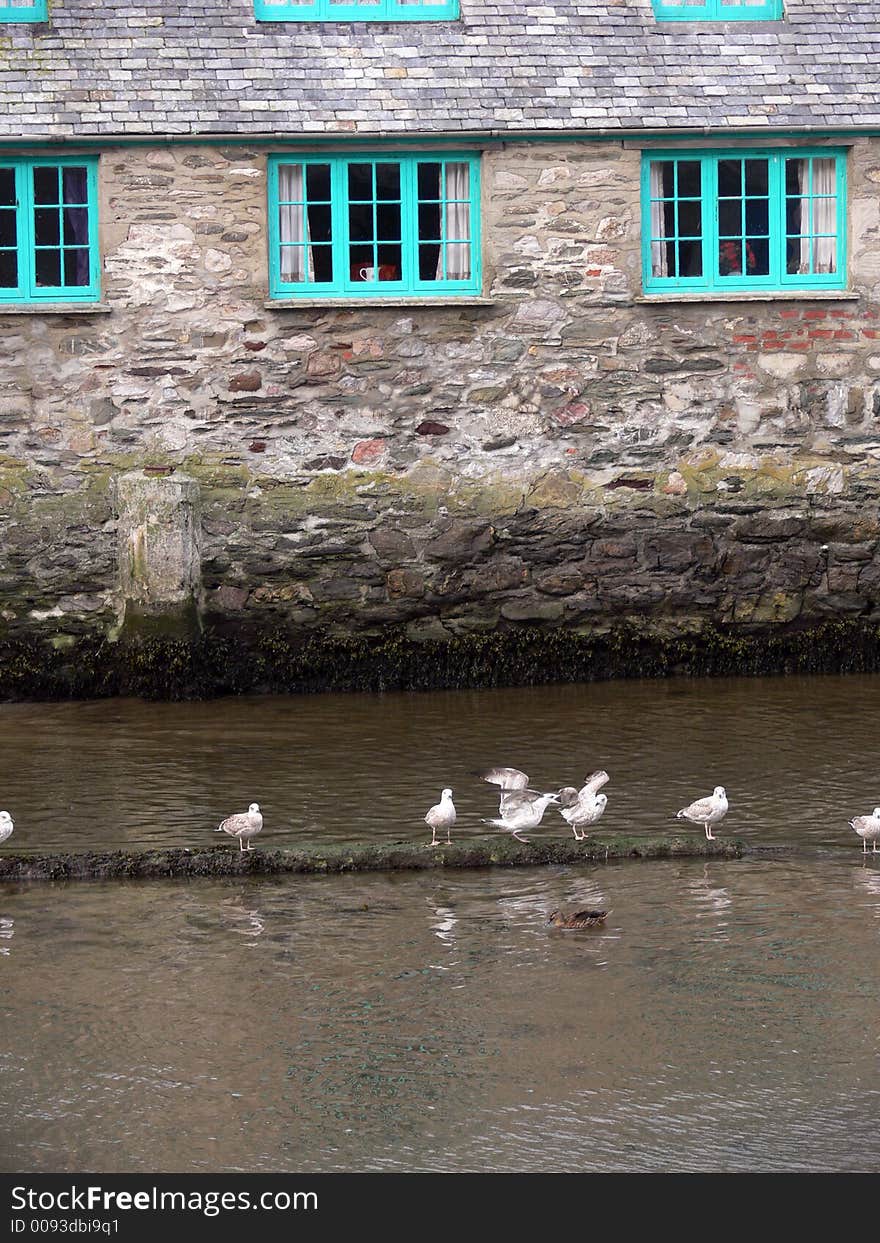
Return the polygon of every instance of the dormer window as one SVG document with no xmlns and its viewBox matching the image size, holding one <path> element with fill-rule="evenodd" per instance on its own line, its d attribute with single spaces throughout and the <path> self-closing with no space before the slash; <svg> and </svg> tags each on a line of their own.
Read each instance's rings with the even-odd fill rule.
<svg viewBox="0 0 880 1243">
<path fill-rule="evenodd" d="M 48 0 L 0 0 L 0 23 L 13 22 L 45 22 L 48 18 Z"/>
<path fill-rule="evenodd" d="M 453 20 L 459 17 L 459 0 L 253 0 L 256 20 L 267 22 L 400 22 Z"/>
<path fill-rule="evenodd" d="M 658 20 L 681 21 L 712 21 L 716 22 L 781 20 L 783 16 L 783 0 L 652 0 L 654 12 Z"/>
</svg>

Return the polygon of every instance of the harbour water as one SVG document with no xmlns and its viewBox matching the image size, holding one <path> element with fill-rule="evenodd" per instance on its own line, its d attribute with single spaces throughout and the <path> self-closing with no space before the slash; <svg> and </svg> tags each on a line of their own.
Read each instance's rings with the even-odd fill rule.
<svg viewBox="0 0 880 1243">
<path fill-rule="evenodd" d="M 676 807 L 722 782 L 732 807 L 718 833 L 793 847 L 783 857 L 592 864 L 526 869 L 217 880 L 8 885 L 0 889 L 0 1102 L 6 1122 L 0 1150 L 3 1171 L 664 1170 L 876 1170 L 880 1165 L 876 966 L 880 939 L 880 855 L 866 858 L 846 819 L 879 803 L 870 730 L 880 686 L 871 677 L 731 682 L 624 683 L 479 693 L 231 701 L 176 706 L 123 702 L 0 706 L 1 804 L 14 812 L 17 830 L 2 852 L 204 843 L 221 816 L 257 798 L 266 813 L 265 845 L 372 836 L 428 841 L 421 817 L 446 783 L 455 788 L 462 834 L 482 833 L 498 799 L 470 773 L 484 762 L 516 763 L 549 789 L 607 767 L 609 806 L 598 832 L 667 830 Z M 551 910 L 608 908 L 605 926 L 571 933 L 546 926 Z M 546 832 L 569 831 L 548 813 Z"/>
</svg>

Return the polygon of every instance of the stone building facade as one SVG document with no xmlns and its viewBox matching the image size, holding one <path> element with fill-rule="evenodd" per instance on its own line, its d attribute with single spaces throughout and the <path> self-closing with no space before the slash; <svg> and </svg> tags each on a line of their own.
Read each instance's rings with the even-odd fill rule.
<svg viewBox="0 0 880 1243">
<path fill-rule="evenodd" d="M 648 0 L 590 5 L 462 4 L 460 20 L 422 23 L 256 23 L 251 0 L 109 2 L 98 24 L 86 0 L 53 0 L 47 23 L 16 23 L 0 40 L 0 123 L 7 160 L 87 156 L 96 161 L 100 294 L 93 302 L 0 302 L 0 636 L 73 643 L 82 635 L 117 635 L 136 577 L 171 577 L 140 594 L 145 611 L 195 603 L 202 625 L 258 633 L 403 633 L 418 640 L 535 626 L 592 631 L 623 621 L 681 634 L 710 623 L 765 628 L 880 614 L 880 86 L 871 68 L 880 56 L 880 19 L 871 0 L 832 6 L 789 0 L 783 22 L 660 23 Z M 469 295 L 273 298 L 267 236 L 271 158 L 361 152 L 479 158 L 482 286 Z M 839 288 L 649 291 L 645 279 L 645 153 L 798 153 L 840 153 L 845 165 L 846 270 Z M 136 523 L 166 523 L 179 554 L 134 539 Z M 145 480 L 138 521 L 125 499 L 132 480 Z"/>
</svg>

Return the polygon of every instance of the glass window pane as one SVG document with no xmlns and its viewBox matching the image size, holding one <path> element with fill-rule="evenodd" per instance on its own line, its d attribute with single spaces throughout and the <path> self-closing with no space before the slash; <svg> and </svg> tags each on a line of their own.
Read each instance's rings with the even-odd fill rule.
<svg viewBox="0 0 880 1243">
<path fill-rule="evenodd" d="M 350 201 L 373 201 L 373 164 L 353 163 L 348 165 L 348 196 Z"/>
<path fill-rule="evenodd" d="M 73 205 L 87 204 L 88 200 L 88 192 L 87 171 L 85 167 L 73 166 L 63 166 L 62 171 L 62 188 L 65 203 Z"/>
<path fill-rule="evenodd" d="M 59 211 L 53 207 L 48 209 L 34 209 L 34 234 L 36 246 L 54 246 L 60 244 L 60 226 Z"/>
<path fill-rule="evenodd" d="M 88 231 L 88 209 L 84 207 L 68 207 L 63 209 L 63 238 L 65 245 L 87 245 L 89 240 Z"/>
<path fill-rule="evenodd" d="M 64 250 L 64 285 L 71 287 L 82 287 L 89 285 L 89 253 L 87 248 L 78 248 Z"/>
<path fill-rule="evenodd" d="M 378 265 L 377 276 L 379 281 L 395 281 L 400 280 L 402 259 L 401 246 L 385 244 L 378 247 Z"/>
<path fill-rule="evenodd" d="M 746 200 L 746 230 L 749 235 L 758 236 L 767 236 L 769 232 L 769 199 L 764 199 Z"/>
<path fill-rule="evenodd" d="M 399 164 L 376 164 L 376 176 L 377 198 L 381 200 L 400 200 L 400 168 Z"/>
<path fill-rule="evenodd" d="M 469 242 L 452 242 L 445 245 L 446 279 L 453 280 L 467 279 L 471 276 L 470 264 L 471 248 Z"/>
<path fill-rule="evenodd" d="M 0 206 L 16 206 L 16 181 L 15 170 L 11 168 L 0 168 Z"/>
<path fill-rule="evenodd" d="M 17 243 L 17 215 L 15 211 L 7 209 L 5 210 L 0 210 L 0 247 L 15 247 Z"/>
<path fill-rule="evenodd" d="M 702 277 L 702 243 L 698 241 L 683 241 L 678 243 L 678 255 L 679 275 L 687 277 Z"/>
<path fill-rule="evenodd" d="M 769 239 L 765 237 L 751 237 L 746 239 L 746 274 L 752 276 L 761 276 L 768 275 L 770 270 L 770 260 Z"/>
<path fill-rule="evenodd" d="M 685 201 L 679 204 L 678 213 L 678 230 L 679 236 L 688 237 L 701 237 L 702 212 L 701 203 L 697 201 Z"/>
<path fill-rule="evenodd" d="M 38 166 L 33 169 L 34 202 L 38 204 L 57 204 L 59 200 L 59 170 L 57 166 L 46 167 Z"/>
<path fill-rule="evenodd" d="M 349 236 L 352 241 L 372 241 L 374 237 L 374 210 L 372 204 L 364 205 L 354 204 L 349 207 Z"/>
<path fill-rule="evenodd" d="M 306 168 L 306 175 L 307 195 L 309 202 L 329 202 L 331 198 L 331 183 L 330 166 L 322 164 L 308 164 Z"/>
<path fill-rule="evenodd" d="M 746 159 L 745 164 L 745 195 L 764 195 L 768 194 L 769 178 L 769 162 L 765 159 Z"/>
<path fill-rule="evenodd" d="M 401 210 L 399 204 L 380 204 L 377 209 L 376 217 L 377 229 L 377 238 L 389 241 L 401 241 Z"/>
<path fill-rule="evenodd" d="M 424 244 L 419 246 L 419 278 L 423 281 L 434 280 L 442 277 L 443 273 L 438 271 L 438 263 L 440 259 L 441 251 L 439 244 Z"/>
<path fill-rule="evenodd" d="M 0 251 L 0 288 L 13 289 L 18 287 L 18 271 L 17 256 L 15 251 Z"/>
<path fill-rule="evenodd" d="M 683 160 L 678 162 L 678 197 L 699 197 L 701 193 L 701 167 L 699 161 L 687 161 Z"/>
<path fill-rule="evenodd" d="M 36 282 L 39 287 L 58 287 L 61 283 L 61 252 L 57 250 L 38 250 L 35 254 Z"/>
<path fill-rule="evenodd" d="M 314 243 L 328 242 L 332 240 L 332 212 L 329 204 L 316 206 L 310 205 L 308 209 L 308 227 L 310 239 Z"/>
<path fill-rule="evenodd" d="M 719 235 L 723 237 L 736 236 L 740 235 L 742 231 L 742 204 L 740 199 L 728 200 L 719 200 L 718 208 L 719 228 Z"/>
<path fill-rule="evenodd" d="M 720 275 L 737 275 L 743 273 L 742 251 L 743 253 L 742 242 L 738 240 L 728 239 L 719 242 L 718 269 Z"/>
<path fill-rule="evenodd" d="M 420 203 L 418 209 L 418 234 L 420 241 L 440 240 L 441 218 L 441 205 L 437 203 Z"/>
<path fill-rule="evenodd" d="M 718 196 L 731 196 L 740 197 L 742 190 L 742 161 L 738 159 L 723 159 L 718 161 L 717 172 Z"/>
<path fill-rule="evenodd" d="M 440 162 L 423 163 L 419 162 L 417 169 L 417 178 L 418 196 L 420 200 L 437 200 L 440 196 Z"/>
</svg>

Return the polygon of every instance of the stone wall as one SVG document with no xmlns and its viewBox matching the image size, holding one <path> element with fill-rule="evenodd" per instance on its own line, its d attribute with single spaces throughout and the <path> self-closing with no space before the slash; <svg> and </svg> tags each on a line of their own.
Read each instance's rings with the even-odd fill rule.
<svg viewBox="0 0 880 1243">
<path fill-rule="evenodd" d="M 640 301 L 639 149 L 625 143 L 512 143 L 488 148 L 483 158 L 484 304 L 267 308 L 266 161 L 267 147 L 133 147 L 105 150 L 100 167 L 104 314 L 0 314 L 0 636 L 42 635 L 64 644 L 83 632 L 116 633 L 123 611 L 117 568 L 117 478 L 128 471 L 171 466 L 200 484 L 204 620 L 234 628 L 381 632 L 397 623 L 418 639 L 540 623 L 588 629 L 625 619 L 681 633 L 707 621 L 745 624 L 808 623 L 832 616 L 876 617 L 880 600 L 880 471 L 880 142 L 864 139 L 852 145 L 849 170 L 851 300 L 794 299 L 653 304 Z"/>
</svg>

